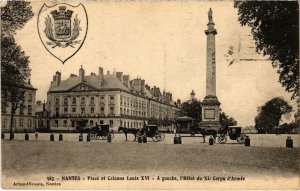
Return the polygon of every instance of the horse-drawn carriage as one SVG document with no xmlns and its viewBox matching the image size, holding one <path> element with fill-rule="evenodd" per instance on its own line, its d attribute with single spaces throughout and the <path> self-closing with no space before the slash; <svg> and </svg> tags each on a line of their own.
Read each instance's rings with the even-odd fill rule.
<svg viewBox="0 0 300 191">
<path fill-rule="evenodd" d="M 91 140 L 100 139 L 107 139 L 108 135 L 109 137 L 110 135 L 112 140 L 114 138 L 114 134 L 112 130 L 110 133 L 109 129 L 109 125 L 96 125 L 96 126 L 90 129 L 88 133 L 90 136 Z"/>
<path fill-rule="evenodd" d="M 220 134 L 219 139 L 218 137 L 218 142 L 222 144 L 226 143 L 227 139 L 227 135 L 229 136 L 230 140 L 236 140 L 238 143 L 243 144 L 245 143 L 246 135 L 247 134 L 242 133 L 241 128 L 241 127 L 240 127 L 233 126 L 229 127 L 223 130 Z"/>
<path fill-rule="evenodd" d="M 164 133 L 163 133 L 158 129 L 158 125 L 145 125 L 137 134 L 138 137 L 145 136 L 151 138 L 154 142 L 163 141 L 165 137 Z"/>
</svg>

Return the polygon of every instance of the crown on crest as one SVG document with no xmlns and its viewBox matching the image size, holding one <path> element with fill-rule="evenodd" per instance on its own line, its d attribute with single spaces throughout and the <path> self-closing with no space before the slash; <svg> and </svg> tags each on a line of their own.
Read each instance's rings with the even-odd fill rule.
<svg viewBox="0 0 300 191">
<path fill-rule="evenodd" d="M 66 6 L 59 6 L 59 11 L 56 10 L 52 11 L 51 10 L 52 17 L 53 15 L 54 20 L 63 19 L 70 19 L 72 17 L 73 11 L 69 10 L 66 11 Z"/>
</svg>

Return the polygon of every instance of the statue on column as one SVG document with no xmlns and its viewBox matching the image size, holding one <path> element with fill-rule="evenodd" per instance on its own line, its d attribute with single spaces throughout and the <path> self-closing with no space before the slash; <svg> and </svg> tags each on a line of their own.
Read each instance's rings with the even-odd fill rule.
<svg viewBox="0 0 300 191">
<path fill-rule="evenodd" d="M 213 13 L 211 8 L 210 7 L 208 14 L 209 23 L 210 22 L 212 22 L 212 13 Z"/>
</svg>

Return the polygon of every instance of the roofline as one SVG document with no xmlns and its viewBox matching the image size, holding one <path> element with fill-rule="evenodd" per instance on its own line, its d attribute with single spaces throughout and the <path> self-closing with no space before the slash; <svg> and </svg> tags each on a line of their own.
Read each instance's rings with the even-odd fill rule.
<svg viewBox="0 0 300 191">
<path fill-rule="evenodd" d="M 1 84 L 1 88 L 3 86 L 10 87 L 11 86 L 16 87 L 21 89 L 25 89 L 37 91 L 38 89 L 33 87 L 19 86 L 12 85 L 8 84 Z"/>
<path fill-rule="evenodd" d="M 180 108 L 175 105 L 172 105 L 167 103 L 161 102 L 155 99 L 151 98 L 136 94 L 130 91 L 119 88 L 103 88 L 105 89 L 91 90 L 79 91 L 82 92 L 96 92 L 113 91 L 118 91 L 122 92 L 122 91 L 138 97 L 151 100 L 156 102 L 162 104 L 173 107 L 180 109 Z M 75 92 L 77 93 L 78 91 L 59 90 L 57 91 L 48 91 L 47 94 L 58 93 L 66 93 Z"/>
</svg>

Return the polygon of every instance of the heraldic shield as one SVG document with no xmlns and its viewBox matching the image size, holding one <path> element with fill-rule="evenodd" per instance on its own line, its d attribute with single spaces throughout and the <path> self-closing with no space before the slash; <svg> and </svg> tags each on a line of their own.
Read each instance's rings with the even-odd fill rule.
<svg viewBox="0 0 300 191">
<path fill-rule="evenodd" d="M 43 44 L 48 51 L 55 57 L 64 63 L 78 52 L 85 40 L 88 28 L 88 20 L 86 11 L 84 7 L 81 3 L 76 6 L 69 5 L 69 4 L 62 3 L 52 6 L 48 6 L 44 4 L 41 9 L 38 16 L 38 30 L 40 38 Z"/>
</svg>

